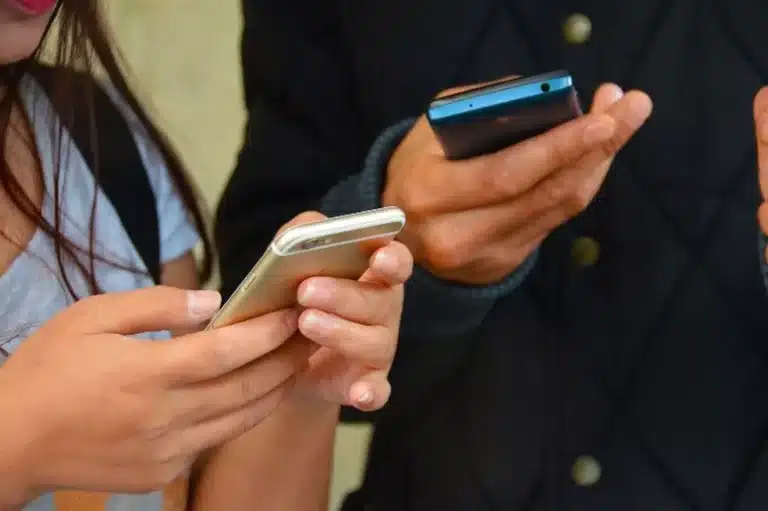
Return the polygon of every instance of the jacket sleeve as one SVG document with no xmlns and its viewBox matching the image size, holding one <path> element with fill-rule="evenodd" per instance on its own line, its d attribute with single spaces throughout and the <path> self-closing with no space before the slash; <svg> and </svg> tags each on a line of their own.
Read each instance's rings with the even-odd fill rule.
<svg viewBox="0 0 768 511">
<path fill-rule="evenodd" d="M 367 132 L 353 98 L 362 91 L 355 90 L 351 67 L 347 64 L 332 2 L 244 0 L 244 27 L 242 53 L 248 119 L 245 140 L 236 169 L 226 189 L 217 214 L 216 237 L 221 263 L 222 288 L 225 295 L 231 293 L 269 244 L 276 230 L 298 213 L 313 209 L 335 215 L 379 207 L 384 170 L 391 154 L 414 121 L 405 120 L 379 134 Z M 478 326 L 497 299 L 515 289 L 535 262 L 533 257 L 501 283 L 486 287 L 458 286 L 441 281 L 419 267 L 407 287 L 399 353 L 393 376 L 404 374 L 400 387 L 426 373 L 443 372 L 459 361 L 470 342 L 469 332 Z M 428 368 L 422 364 L 426 357 L 441 367 Z M 445 356 L 435 356 L 435 345 L 452 343 L 438 350 Z"/>
</svg>

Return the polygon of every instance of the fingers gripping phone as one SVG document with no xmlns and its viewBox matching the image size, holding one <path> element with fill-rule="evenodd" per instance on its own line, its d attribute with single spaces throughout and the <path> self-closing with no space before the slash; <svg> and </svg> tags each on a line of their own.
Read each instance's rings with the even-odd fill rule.
<svg viewBox="0 0 768 511">
<path fill-rule="evenodd" d="M 405 214 L 397 207 L 387 207 L 291 227 L 277 235 L 264 254 L 215 316 L 209 322 L 207 329 L 222 327 L 296 305 L 299 285 L 309 277 L 318 276 L 353 279 L 359 279 L 369 267 L 369 261 L 375 251 L 393 241 L 405 225 Z"/>
<path fill-rule="evenodd" d="M 545 132 L 554 127 L 582 115 L 582 110 L 570 74 L 566 71 L 556 71 L 540 75 L 503 80 L 432 100 L 428 108 L 427 119 L 442 145 L 447 158 L 454 160 L 470 158 L 494 152 Z"/>
</svg>

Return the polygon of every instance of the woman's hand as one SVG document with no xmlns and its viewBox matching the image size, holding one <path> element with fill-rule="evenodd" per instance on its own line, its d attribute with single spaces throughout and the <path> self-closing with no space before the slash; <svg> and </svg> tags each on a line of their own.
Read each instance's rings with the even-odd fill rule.
<svg viewBox="0 0 768 511">
<path fill-rule="evenodd" d="M 313 349 L 308 341 L 284 343 L 290 338 L 296 339 L 298 312 L 281 311 L 225 328 L 191 334 L 163 342 L 147 342 L 127 336 L 137 333 L 193 327 L 211 316 L 221 302 L 217 292 L 189 292 L 161 286 L 133 292 L 105 295 L 84 299 L 49 321 L 35 334 L 26 340 L 0 369 L 0 506 L 2 510 L 58 488 L 120 492 L 139 492 L 159 489 L 187 471 L 200 452 L 240 435 L 269 415 L 281 402 L 296 373 L 303 368 Z"/>
<path fill-rule="evenodd" d="M 381 408 L 389 400 L 390 390 L 388 375 L 396 350 L 403 300 L 403 285 L 412 273 L 413 260 L 407 248 L 399 242 L 393 242 L 373 253 L 368 271 L 358 281 L 321 277 L 313 277 L 303 282 L 299 288 L 298 301 L 304 309 L 299 319 L 299 329 L 305 337 L 321 347 L 310 359 L 308 367 L 298 380 L 298 388 L 305 396 L 336 404 L 353 406 L 367 412 Z M 322 218 L 319 214 L 305 213 L 291 223 L 302 223 Z"/>
</svg>

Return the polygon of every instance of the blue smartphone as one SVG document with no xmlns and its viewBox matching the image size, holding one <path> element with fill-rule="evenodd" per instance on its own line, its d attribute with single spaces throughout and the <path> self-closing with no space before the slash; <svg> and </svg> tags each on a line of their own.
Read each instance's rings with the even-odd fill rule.
<svg viewBox="0 0 768 511">
<path fill-rule="evenodd" d="M 566 71 L 555 71 L 539 75 L 503 80 L 432 100 L 427 111 L 427 119 L 442 145 L 447 158 L 453 160 L 460 160 L 494 152 L 545 132 L 554 127 L 582 115 L 582 111 L 571 75 Z"/>
</svg>

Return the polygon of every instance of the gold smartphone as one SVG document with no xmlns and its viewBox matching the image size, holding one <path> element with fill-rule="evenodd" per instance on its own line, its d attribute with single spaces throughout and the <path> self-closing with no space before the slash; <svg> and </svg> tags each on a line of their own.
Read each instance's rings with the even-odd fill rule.
<svg viewBox="0 0 768 511">
<path fill-rule="evenodd" d="M 292 227 L 279 234 L 233 294 L 208 324 L 207 329 L 222 327 L 296 305 L 298 288 L 303 281 L 310 277 L 321 276 L 350 279 L 359 279 L 369 266 L 369 260 L 376 250 L 388 244 L 401 232 L 406 220 L 404 212 L 395 206 L 377 209 L 338 217 Z"/>
</svg>

